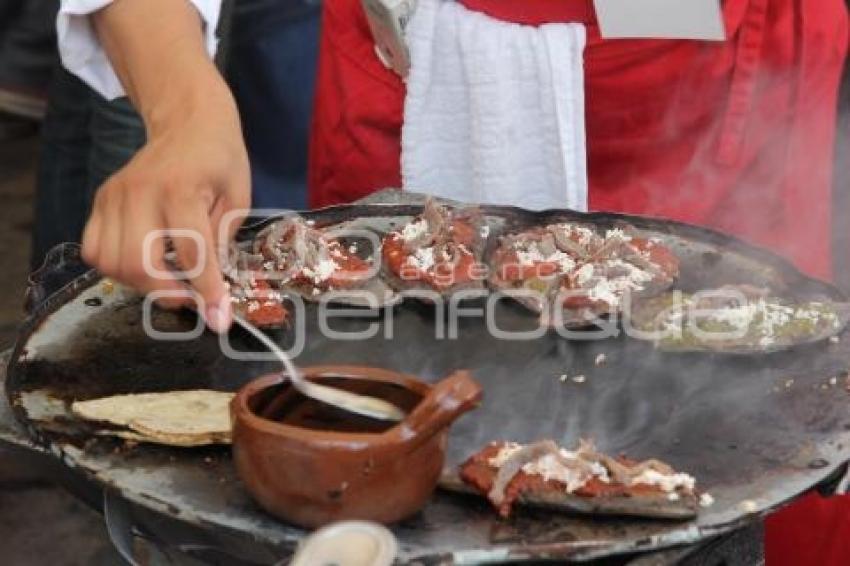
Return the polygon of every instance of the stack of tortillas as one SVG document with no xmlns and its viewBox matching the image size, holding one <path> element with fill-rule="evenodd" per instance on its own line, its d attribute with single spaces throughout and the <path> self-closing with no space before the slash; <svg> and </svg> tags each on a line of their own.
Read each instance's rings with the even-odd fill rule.
<svg viewBox="0 0 850 566">
<path fill-rule="evenodd" d="M 74 414 L 86 420 L 108 423 L 122 428 L 104 429 L 98 433 L 137 441 L 179 446 L 197 446 L 231 443 L 231 423 L 229 405 L 234 393 L 208 390 L 190 390 L 158 393 L 127 394 L 73 403 L 71 409 Z"/>
</svg>

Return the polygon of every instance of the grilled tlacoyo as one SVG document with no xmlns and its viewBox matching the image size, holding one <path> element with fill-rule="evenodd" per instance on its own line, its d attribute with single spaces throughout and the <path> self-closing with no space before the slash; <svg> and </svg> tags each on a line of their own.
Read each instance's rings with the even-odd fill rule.
<svg viewBox="0 0 850 566">
<path fill-rule="evenodd" d="M 585 326 L 600 316 L 620 313 L 626 292 L 648 297 L 660 293 L 672 285 L 679 273 L 679 260 L 659 239 L 634 236 L 632 227 L 613 228 L 601 233 L 592 227 L 571 223 L 557 223 L 504 237 L 491 258 L 492 269 L 489 280 L 492 287 L 508 292 L 518 301 L 537 313 L 548 313 L 550 323 L 574 327 Z"/>
<path fill-rule="evenodd" d="M 396 303 L 397 295 L 379 278 L 379 268 L 374 265 L 375 257 L 361 258 L 355 243 L 347 246 L 340 240 L 327 232 L 333 228 L 320 229 L 312 226 L 300 216 L 290 216 L 275 222 L 261 231 L 253 241 L 235 248 L 231 254 L 231 262 L 236 268 L 232 279 L 239 287 L 254 290 L 270 296 L 270 301 L 279 301 L 287 294 L 297 295 L 310 302 L 317 302 L 325 299 L 344 304 L 382 306 Z"/>
<path fill-rule="evenodd" d="M 695 479 L 688 474 L 677 472 L 668 465 L 657 460 L 638 462 L 621 457 L 614 458 L 598 452 L 591 442 L 581 441 L 574 452 L 560 448 L 551 439 L 525 445 L 509 442 L 491 443 L 460 466 L 460 478 L 476 492 L 485 495 L 502 517 L 510 516 L 514 503 L 591 513 L 688 519 L 696 515 L 699 505 L 695 490 Z"/>
<path fill-rule="evenodd" d="M 477 209 L 454 209 L 439 205 L 432 199 L 427 199 L 422 213 L 402 228 L 388 233 L 383 240 L 383 254 L 385 275 L 392 286 L 399 290 L 421 289 L 435 292 L 447 296 L 459 290 L 472 289 L 483 289 L 486 276 L 486 267 L 480 262 L 486 230 Z"/>
<path fill-rule="evenodd" d="M 289 318 L 289 312 L 284 303 L 284 299 L 280 292 L 272 288 L 266 280 L 244 274 L 239 277 L 227 278 L 226 283 L 230 286 L 231 302 L 233 306 L 234 312 L 258 328 L 269 329 L 276 329 L 285 326 Z"/>
<path fill-rule="evenodd" d="M 849 305 L 820 301 L 797 302 L 771 295 L 769 290 L 738 284 L 692 294 L 673 292 L 635 302 L 630 314 L 632 326 L 639 331 L 634 337 L 653 341 L 659 349 L 671 351 L 705 351 L 739 353 L 761 353 L 786 349 L 797 345 L 824 340 L 841 332 L 850 318 Z"/>
</svg>

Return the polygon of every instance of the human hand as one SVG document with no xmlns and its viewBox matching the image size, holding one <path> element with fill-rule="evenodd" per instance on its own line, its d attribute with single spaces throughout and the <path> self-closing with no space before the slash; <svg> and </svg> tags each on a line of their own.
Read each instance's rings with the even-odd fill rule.
<svg viewBox="0 0 850 566">
<path fill-rule="evenodd" d="M 206 88 L 193 90 L 204 93 L 202 97 L 171 97 L 182 102 L 173 108 L 156 110 L 146 121 L 149 140 L 134 158 L 99 188 L 83 237 L 83 259 L 103 274 L 146 293 L 155 291 L 186 292 L 180 272 L 171 274 L 165 260 L 166 235 L 173 242 L 177 265 L 197 295 L 198 306 L 210 329 L 225 332 L 232 322 L 229 293 L 223 279 L 219 257 L 238 227 L 238 219 L 229 221 L 225 231 L 219 228 L 227 212 L 245 210 L 250 206 L 250 170 L 235 104 L 224 82 L 216 74 Z M 187 303 L 186 299 L 171 297 L 158 301 L 166 307 L 174 307 Z"/>
</svg>

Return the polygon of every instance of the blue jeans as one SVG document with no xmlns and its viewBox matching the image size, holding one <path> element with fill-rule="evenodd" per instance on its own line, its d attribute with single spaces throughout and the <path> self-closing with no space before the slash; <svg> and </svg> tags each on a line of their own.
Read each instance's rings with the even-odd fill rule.
<svg viewBox="0 0 850 566">
<path fill-rule="evenodd" d="M 144 126 L 135 111 L 126 99 L 109 102 L 99 96 L 74 76 L 63 69 L 57 67 L 48 97 L 48 108 L 42 127 L 42 137 L 36 186 L 35 217 L 31 262 L 33 268 L 38 267 L 49 249 L 62 242 L 79 241 L 97 189 L 105 180 L 132 158 L 145 141 Z"/>
<path fill-rule="evenodd" d="M 320 9 L 318 1 L 237 0 L 235 6 L 227 73 L 240 112 L 251 162 L 254 206 L 258 208 L 287 208 L 299 210 L 307 207 L 306 175 L 310 120 L 315 83 L 315 74 L 318 54 Z"/>
<path fill-rule="evenodd" d="M 32 94 L 43 95 L 50 81 L 52 68 L 57 57 L 55 43 L 54 23 L 58 6 L 58 0 L 0 0 L 0 87 L 18 90 Z"/>
</svg>

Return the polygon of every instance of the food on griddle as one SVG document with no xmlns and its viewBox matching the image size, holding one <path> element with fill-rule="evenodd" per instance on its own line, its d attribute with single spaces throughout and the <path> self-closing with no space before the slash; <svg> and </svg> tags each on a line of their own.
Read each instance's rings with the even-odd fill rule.
<svg viewBox="0 0 850 566">
<path fill-rule="evenodd" d="M 480 215 L 475 209 L 456 209 L 437 204 L 433 199 L 427 199 L 422 213 L 405 226 L 386 235 L 382 245 L 384 263 L 388 278 L 395 287 L 401 290 L 410 289 L 424 289 L 446 294 L 463 289 L 482 289 L 484 276 L 480 260 L 484 227 Z"/>
<path fill-rule="evenodd" d="M 468 459 L 460 468 L 460 477 L 468 485 L 487 498 L 502 517 L 510 517 L 514 503 L 560 508 L 595 513 L 664 517 L 693 517 L 698 507 L 693 476 L 673 470 L 669 465 L 654 459 L 638 462 L 622 457 L 614 458 L 598 452 L 590 441 L 580 441 L 576 450 L 570 451 L 559 447 L 552 440 L 545 440 L 525 445 L 509 442 L 492 443 Z"/>
<path fill-rule="evenodd" d="M 599 239 L 591 227 L 562 223 L 534 229 L 522 233 L 505 236 L 491 258 L 491 270 L 490 282 L 498 289 L 521 289 L 532 293 L 516 295 L 517 300 L 536 312 L 542 312 L 545 304 L 558 286 L 559 278 L 573 271 L 577 266 L 582 257 L 587 256 L 589 247 Z"/>
<path fill-rule="evenodd" d="M 635 302 L 631 312 L 631 324 L 638 332 L 635 337 L 651 340 L 661 349 L 675 351 L 705 351 L 749 353 L 769 352 L 826 339 L 836 335 L 845 327 L 850 316 L 847 305 L 821 301 L 796 301 L 770 295 L 769 291 L 748 286 L 729 286 L 694 294 L 672 292 Z"/>
<path fill-rule="evenodd" d="M 583 326 L 602 315 L 620 313 L 626 293 L 646 296 L 656 295 L 670 287 L 679 274 L 679 259 L 658 239 L 633 236 L 634 229 L 630 227 L 609 229 L 602 234 L 591 227 L 572 223 L 557 223 L 504 237 L 492 258 L 491 286 L 501 290 L 522 290 L 511 296 L 538 314 L 548 310 L 551 321 L 570 326 Z"/>
<path fill-rule="evenodd" d="M 394 299 L 394 292 L 378 278 L 378 269 L 373 264 L 373 258 L 360 258 L 356 245 L 348 246 L 339 238 L 311 225 L 300 216 L 291 216 L 275 222 L 261 231 L 247 250 L 244 245 L 236 247 L 232 253 L 232 262 L 236 268 L 231 278 L 239 287 L 270 292 L 270 302 L 287 294 L 296 294 L 309 301 L 319 301 L 326 297 L 349 304 L 370 304 L 364 295 L 369 294 L 374 298 L 377 305 L 386 305 Z M 272 306 L 263 302 L 262 306 Z"/>
<path fill-rule="evenodd" d="M 275 222 L 259 233 L 254 243 L 254 253 L 262 257 L 264 271 L 275 271 L 281 273 L 280 285 L 299 288 L 311 295 L 317 295 L 326 290 L 351 288 L 357 286 L 370 278 L 372 270 L 370 263 L 344 247 L 338 239 L 330 238 L 321 230 L 311 226 L 302 217 L 294 216 Z"/>
<path fill-rule="evenodd" d="M 195 446 L 231 443 L 231 423 L 229 406 L 233 393 L 208 390 L 187 390 L 166 392 L 119 395 L 91 400 L 72 402 L 71 409 L 74 414 L 86 420 L 111 425 L 99 430 L 98 433 L 137 441 L 178 446 Z"/>
<path fill-rule="evenodd" d="M 231 296 L 231 300 L 235 313 L 241 316 L 256 327 L 266 329 L 274 329 L 281 328 L 287 324 L 289 319 L 289 312 L 283 301 L 284 300 L 280 292 L 271 288 L 266 280 L 246 278 L 240 283 L 229 281 Z"/>
</svg>

